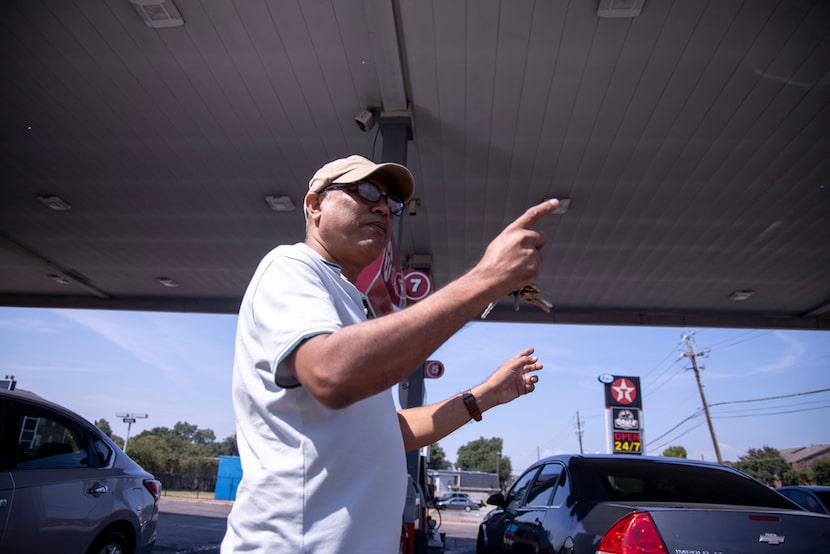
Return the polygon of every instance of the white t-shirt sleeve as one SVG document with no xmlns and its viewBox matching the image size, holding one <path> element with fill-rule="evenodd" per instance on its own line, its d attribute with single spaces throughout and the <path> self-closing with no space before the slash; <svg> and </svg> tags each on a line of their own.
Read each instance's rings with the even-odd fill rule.
<svg viewBox="0 0 830 554">
<path fill-rule="evenodd" d="M 333 333 L 343 326 L 334 302 L 321 275 L 306 260 L 285 256 L 276 256 L 262 269 L 251 297 L 251 317 L 258 339 L 263 342 L 262 347 L 269 359 L 276 384 L 288 388 L 300 385 L 293 374 L 284 364 L 285 358 L 303 341 L 318 334 Z"/>
</svg>

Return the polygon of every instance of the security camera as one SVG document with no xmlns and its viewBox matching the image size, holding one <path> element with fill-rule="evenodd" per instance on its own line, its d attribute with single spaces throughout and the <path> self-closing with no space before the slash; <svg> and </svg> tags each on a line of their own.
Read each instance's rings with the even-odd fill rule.
<svg viewBox="0 0 830 554">
<path fill-rule="evenodd" d="M 354 118 L 356 123 L 358 127 L 361 131 L 366 132 L 370 131 L 373 127 L 375 123 L 375 118 L 374 111 L 368 108 L 364 108 L 357 113 Z"/>
</svg>

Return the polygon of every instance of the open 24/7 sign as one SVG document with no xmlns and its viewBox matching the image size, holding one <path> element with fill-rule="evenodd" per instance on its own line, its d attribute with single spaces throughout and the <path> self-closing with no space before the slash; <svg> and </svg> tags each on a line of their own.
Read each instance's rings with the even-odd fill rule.
<svg viewBox="0 0 830 554">
<path fill-rule="evenodd" d="M 613 433 L 613 441 L 612 452 L 615 454 L 643 454 L 642 436 L 640 432 L 626 431 L 615 431 Z"/>
</svg>

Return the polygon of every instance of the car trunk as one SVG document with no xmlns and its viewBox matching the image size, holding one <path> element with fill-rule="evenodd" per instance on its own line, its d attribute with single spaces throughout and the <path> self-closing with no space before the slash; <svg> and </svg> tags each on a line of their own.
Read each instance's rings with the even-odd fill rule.
<svg viewBox="0 0 830 554">
<path fill-rule="evenodd" d="M 681 554 L 701 552 L 734 554 L 742 552 L 772 552 L 776 554 L 820 552 L 825 553 L 830 549 L 830 517 L 815 516 L 806 512 L 789 512 L 752 507 L 738 508 L 699 505 L 680 509 L 654 506 L 642 508 L 649 512 L 669 552 Z"/>
</svg>

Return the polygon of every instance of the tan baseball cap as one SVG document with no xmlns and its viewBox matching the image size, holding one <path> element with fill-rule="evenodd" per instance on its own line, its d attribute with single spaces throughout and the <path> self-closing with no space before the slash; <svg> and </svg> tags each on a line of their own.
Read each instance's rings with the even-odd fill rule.
<svg viewBox="0 0 830 554">
<path fill-rule="evenodd" d="M 394 163 L 383 163 L 377 164 L 368 159 L 358 155 L 353 155 L 346 158 L 335 160 L 326 164 L 317 171 L 309 182 L 309 192 L 319 193 L 332 184 L 344 184 L 357 182 L 374 174 L 380 174 L 391 192 L 405 202 L 411 199 L 414 192 L 414 180 L 412 174 L 405 166 Z"/>
</svg>

